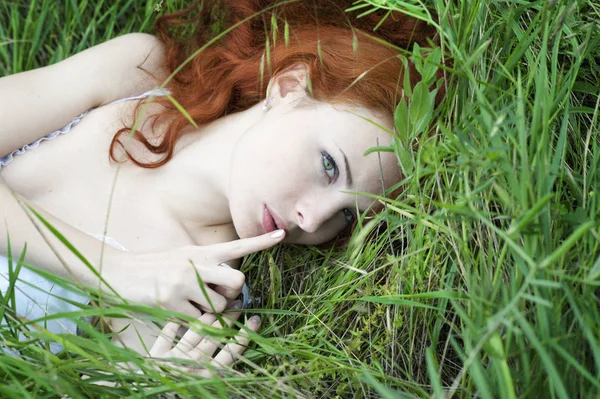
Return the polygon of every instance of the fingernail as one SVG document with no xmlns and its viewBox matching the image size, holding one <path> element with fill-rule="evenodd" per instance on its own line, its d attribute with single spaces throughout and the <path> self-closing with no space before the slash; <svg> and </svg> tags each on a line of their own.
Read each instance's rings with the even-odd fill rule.
<svg viewBox="0 0 600 399">
<path fill-rule="evenodd" d="M 284 235 L 284 230 L 280 229 L 281 230 L 277 230 L 271 234 L 271 237 L 274 238 L 278 238 Z"/>
<path fill-rule="evenodd" d="M 260 320 L 260 316 L 256 315 L 254 316 L 252 316 L 249 320 L 249 322 L 256 324 L 259 324 L 261 319 Z"/>
<path fill-rule="evenodd" d="M 231 304 L 230 308 L 233 310 L 241 309 L 242 307 L 242 301 L 238 300 L 237 300 Z"/>
</svg>

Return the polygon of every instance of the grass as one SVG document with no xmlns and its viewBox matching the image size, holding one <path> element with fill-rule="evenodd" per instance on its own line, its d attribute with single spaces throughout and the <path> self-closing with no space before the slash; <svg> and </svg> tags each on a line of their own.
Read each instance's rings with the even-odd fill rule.
<svg viewBox="0 0 600 399">
<path fill-rule="evenodd" d="M 31 342 L 16 341 L 14 332 L 22 322 L 11 319 L 0 327 L 3 343 L 20 349 L 21 357 L 0 354 L 0 395 L 8 397 L 99 397 L 103 396 L 260 397 L 506 397 L 598 397 L 600 393 L 600 121 L 600 6 L 593 2 L 564 0 L 503 2 L 434 0 L 426 10 L 418 1 L 362 1 L 366 11 L 376 6 L 404 10 L 435 25 L 440 34 L 442 54 L 453 62 L 446 69 L 447 95 L 433 116 L 417 107 L 398 113 L 396 121 L 406 125 L 406 135 L 396 140 L 394 148 L 407 175 L 402 196 L 387 202 L 387 211 L 355 232 L 348 247 L 335 249 L 286 247 L 248 257 L 243 265 L 253 289 L 263 300 L 263 328 L 245 362 L 236 367 L 245 374 L 232 374 L 218 380 L 158 374 L 145 359 L 111 345 L 105 336 L 88 328 L 89 337 L 57 336 L 69 350 L 55 357 L 43 345 L 50 338 L 44 330 L 31 333 Z M 157 1 L 136 2 L 131 0 L 66 2 L 33 0 L 26 3 L 10 1 L 0 3 L 0 76 L 51 63 L 124 32 L 150 30 Z M 137 309 L 131 305 L 118 305 L 109 310 L 85 309 L 86 314 L 109 312 L 117 317 Z M 419 120 L 434 121 L 434 135 L 417 127 Z M 93 384 L 99 379 L 119 382 L 117 388 Z M 124 363 L 136 364 L 144 373 L 136 373 L 123 368 Z M 154 309 L 149 317 L 160 320 L 166 313 Z M 164 2 L 163 8 L 178 9 L 179 2 Z M 406 151 L 418 139 L 417 150 Z"/>
</svg>

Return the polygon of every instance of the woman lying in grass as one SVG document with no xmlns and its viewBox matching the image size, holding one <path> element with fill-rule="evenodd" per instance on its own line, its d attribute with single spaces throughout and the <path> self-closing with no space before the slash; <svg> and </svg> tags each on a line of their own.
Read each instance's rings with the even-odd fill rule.
<svg viewBox="0 0 600 399">
<path fill-rule="evenodd" d="M 359 193 L 382 195 L 402 177 L 394 154 L 388 152 L 364 154 L 370 147 L 390 145 L 395 105 L 403 99 L 400 81 L 405 70 L 397 49 L 385 42 L 405 48 L 430 36 L 427 28 L 406 17 L 394 14 L 374 30 L 381 18 L 375 14 L 361 18 L 345 11 L 353 1 L 284 2 L 231 0 L 198 3 L 179 13 L 158 18 L 155 36 L 132 33 L 99 45 L 54 65 L 0 79 L 0 140 L 3 231 L 0 235 L 0 251 L 8 254 L 8 235 L 13 253 L 28 244 L 24 262 L 91 287 L 110 287 L 126 300 L 169 309 L 219 326 L 214 313 L 241 306 L 237 298 L 244 282 L 243 273 L 220 265 L 283 242 L 317 244 L 330 241 L 357 219 L 357 215 L 375 206 L 372 199 Z M 124 319 L 110 320 L 115 342 L 146 354 L 160 332 L 155 326 Z M 24 286 L 17 290 L 17 313 L 32 320 L 56 309 L 77 309 L 47 294 L 33 293 Z M 212 356 L 218 348 L 197 334 L 189 334 L 185 355 L 199 361 L 203 355 Z M 149 354 L 160 357 L 173 355 L 170 342 L 177 326 L 169 323 Z M 40 223 L 41 215 L 98 269 L 93 272 Z M 232 344 L 212 359 L 216 366 L 228 366 L 245 346 Z M 20 278 L 37 287 L 52 284 L 32 272 L 22 271 Z M 216 29 L 233 28 L 206 47 Z M 61 320 L 59 332 L 74 332 L 74 324 Z M 260 319 L 250 317 L 246 327 L 257 332 Z M 4 258 L 2 273 L 6 278 L 10 266 Z M 37 301 L 38 317 L 27 314 Z M 72 301 L 84 303 L 89 299 L 70 296 Z M 192 35 L 181 33 L 194 26 Z"/>
</svg>

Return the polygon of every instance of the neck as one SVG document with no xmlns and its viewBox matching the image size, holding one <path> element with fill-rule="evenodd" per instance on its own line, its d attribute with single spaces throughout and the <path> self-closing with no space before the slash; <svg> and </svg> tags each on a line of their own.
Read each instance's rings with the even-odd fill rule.
<svg viewBox="0 0 600 399">
<path fill-rule="evenodd" d="M 178 220 L 185 224 L 208 226 L 228 224 L 232 222 L 229 206 L 229 178 L 232 158 L 236 144 L 245 131 L 261 119 L 264 113 L 259 103 L 248 110 L 226 116 L 197 129 L 192 127 L 177 143 L 173 159 L 156 171 L 156 184 L 161 200 Z"/>
</svg>

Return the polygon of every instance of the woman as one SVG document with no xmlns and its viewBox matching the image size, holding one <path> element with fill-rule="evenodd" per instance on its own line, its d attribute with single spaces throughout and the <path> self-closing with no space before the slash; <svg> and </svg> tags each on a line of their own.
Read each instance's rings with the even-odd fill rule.
<svg viewBox="0 0 600 399">
<path fill-rule="evenodd" d="M 126 35 L 89 49 L 58 64 L 0 79 L 0 137 L 2 214 L 13 251 L 27 246 L 25 262 L 88 286 L 114 291 L 127 300 L 167 308 L 210 323 L 219 323 L 211 312 L 222 312 L 239 294 L 245 279 L 243 273 L 220 265 L 283 242 L 314 244 L 330 241 L 374 204 L 371 198 L 357 193 L 382 194 L 402 177 L 393 152 L 364 154 L 370 147 L 390 145 L 393 109 L 402 98 L 403 65 L 398 50 L 384 41 L 406 48 L 431 36 L 426 28 L 401 15 L 357 17 L 356 13 L 344 13 L 353 1 L 286 2 L 250 0 L 203 2 L 202 11 L 197 3 L 180 13 L 161 17 L 157 23 L 157 37 L 141 34 Z M 143 353 L 156 339 L 157 331 L 143 323 L 127 328 L 131 320 L 114 319 L 110 322 L 117 342 Z M 37 222 L 37 212 L 66 237 L 97 270 L 97 274 Z M 173 355 L 169 339 L 177 329 L 170 323 L 150 354 L 161 356 Z M 201 51 L 215 27 L 233 27 L 223 37 Z M 193 35 L 183 38 L 173 31 L 196 23 Z M 232 363 L 227 350 L 214 357 L 217 365 Z M 206 342 L 190 332 L 187 349 Z M 7 232 L 0 232 L 0 252 L 8 252 Z M 260 321 L 251 317 L 246 328 L 257 332 Z M 243 345 L 231 346 L 229 352 L 242 353 Z M 202 348 L 200 352 L 212 355 L 216 347 Z M 25 212 L 19 201 L 32 207 Z M 163 83 L 166 90 L 154 90 Z"/>
</svg>

